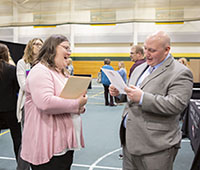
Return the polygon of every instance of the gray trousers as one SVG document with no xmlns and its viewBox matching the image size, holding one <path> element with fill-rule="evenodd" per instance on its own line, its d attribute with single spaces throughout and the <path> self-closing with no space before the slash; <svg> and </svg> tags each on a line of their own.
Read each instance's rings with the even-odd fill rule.
<svg viewBox="0 0 200 170">
<path fill-rule="evenodd" d="M 126 146 L 123 146 L 123 170 L 173 170 L 173 163 L 177 154 L 179 147 L 180 149 L 180 144 L 177 145 L 163 151 L 158 152 L 150 154 L 143 155 L 139 156 L 130 154 L 127 149 Z"/>
</svg>

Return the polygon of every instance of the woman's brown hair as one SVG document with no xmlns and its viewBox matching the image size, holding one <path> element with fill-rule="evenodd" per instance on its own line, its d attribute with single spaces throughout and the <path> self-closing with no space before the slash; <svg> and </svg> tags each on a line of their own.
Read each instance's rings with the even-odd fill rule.
<svg viewBox="0 0 200 170">
<path fill-rule="evenodd" d="M 6 63 L 4 62 L 8 63 L 9 61 L 9 51 L 8 47 L 4 44 L 0 43 L 0 77 L 1 77 L 3 70 L 3 63 Z"/>
<path fill-rule="evenodd" d="M 34 65 L 40 62 L 46 66 L 51 69 L 57 70 L 56 63 L 55 65 L 56 48 L 58 45 L 65 41 L 67 41 L 69 42 L 67 38 L 68 37 L 66 37 L 62 35 L 58 34 L 59 35 L 53 35 L 51 36 L 47 39 L 46 40 L 43 45 L 39 52 L 38 56 L 35 62 L 34 61 Z M 66 69 L 65 71 L 63 68 L 62 72 L 65 76 L 66 71 Z"/>
</svg>

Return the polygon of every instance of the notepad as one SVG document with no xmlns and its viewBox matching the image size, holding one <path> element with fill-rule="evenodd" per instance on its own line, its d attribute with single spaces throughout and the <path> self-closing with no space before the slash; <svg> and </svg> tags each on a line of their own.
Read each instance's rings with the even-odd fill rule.
<svg viewBox="0 0 200 170">
<path fill-rule="evenodd" d="M 84 92 L 86 92 L 88 87 L 90 83 L 92 78 L 91 77 L 77 76 L 71 76 L 67 81 L 60 95 L 60 97 L 68 99 L 76 99 L 81 96 Z"/>
</svg>

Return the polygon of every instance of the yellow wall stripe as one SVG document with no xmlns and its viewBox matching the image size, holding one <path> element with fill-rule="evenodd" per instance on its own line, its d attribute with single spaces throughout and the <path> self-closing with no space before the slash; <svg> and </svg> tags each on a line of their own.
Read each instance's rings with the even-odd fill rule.
<svg viewBox="0 0 200 170">
<path fill-rule="evenodd" d="M 52 28 L 57 26 L 55 25 L 43 25 L 39 26 L 41 25 L 35 25 L 37 26 L 33 26 L 33 28 Z"/>
<path fill-rule="evenodd" d="M 156 25 L 160 25 L 173 24 L 184 24 L 184 22 L 182 21 L 178 22 L 155 22 Z"/>
<path fill-rule="evenodd" d="M 175 57 L 200 57 L 200 53 L 173 53 L 171 54 Z"/>
<path fill-rule="evenodd" d="M 1 136 L 5 134 L 10 132 L 10 130 L 8 130 L 2 133 L 0 133 L 0 137 Z"/>
<path fill-rule="evenodd" d="M 110 56 L 117 57 L 129 57 L 129 53 L 72 53 L 71 56 L 74 57 L 112 57 Z"/>
<path fill-rule="evenodd" d="M 117 24 L 89 24 L 92 26 L 115 26 Z"/>
</svg>

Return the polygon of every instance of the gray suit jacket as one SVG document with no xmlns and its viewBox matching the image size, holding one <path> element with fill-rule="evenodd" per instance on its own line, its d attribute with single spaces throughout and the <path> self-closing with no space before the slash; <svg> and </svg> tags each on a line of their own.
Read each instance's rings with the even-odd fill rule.
<svg viewBox="0 0 200 170">
<path fill-rule="evenodd" d="M 128 113 L 126 128 L 126 145 L 129 152 L 135 155 L 141 155 L 161 151 L 171 147 L 179 143 L 181 139 L 181 133 L 179 125 L 179 120 L 180 114 L 187 106 L 192 94 L 193 81 L 193 77 L 191 71 L 182 64 L 178 63 L 171 55 L 164 63 L 151 74 L 145 78 L 140 87 L 144 93 L 142 105 L 137 104 L 130 101 L 127 104 L 124 111 L 123 117 Z M 144 71 L 148 67 L 146 61 L 145 63 L 137 67 L 132 74 L 128 85 L 135 85 L 139 77 Z"/>
</svg>

